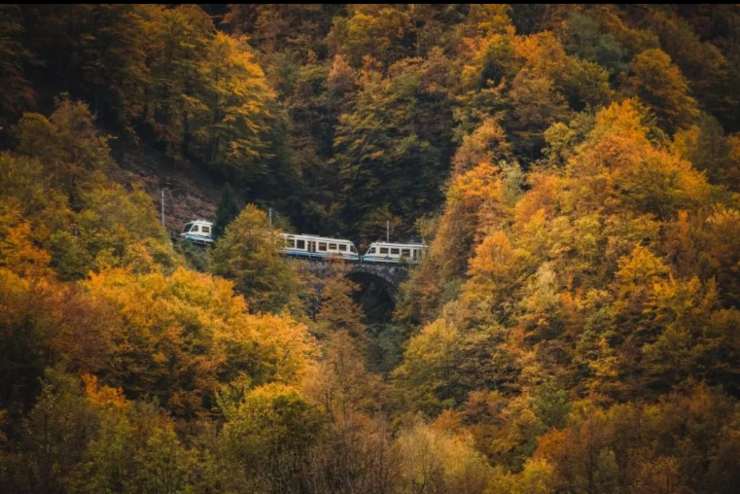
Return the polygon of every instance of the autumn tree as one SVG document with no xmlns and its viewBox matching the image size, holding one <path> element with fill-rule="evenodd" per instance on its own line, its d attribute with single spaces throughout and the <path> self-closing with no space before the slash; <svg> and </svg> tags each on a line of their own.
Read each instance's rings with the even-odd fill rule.
<svg viewBox="0 0 740 494">
<path fill-rule="evenodd" d="M 337 17 L 328 38 L 335 44 L 334 50 L 346 55 L 351 65 L 358 67 L 365 56 L 373 57 L 389 65 L 406 55 L 410 55 L 413 27 L 407 7 L 402 6 L 358 5 L 350 8 L 349 16 L 345 18 Z"/>
<path fill-rule="evenodd" d="M 106 301 L 115 309 L 116 316 L 108 323 L 113 329 L 111 355 L 116 355 L 105 368 L 106 383 L 121 387 L 132 397 L 154 396 L 177 417 L 192 417 L 212 413 L 215 396 L 221 385 L 244 375 L 253 382 L 259 384 L 272 381 L 295 382 L 311 366 L 312 344 L 304 326 L 279 316 L 247 314 L 245 300 L 232 292 L 232 285 L 225 280 L 180 269 L 168 276 L 157 273 L 138 276 L 121 270 L 108 271 L 92 277 L 85 285 L 92 297 Z"/>
<path fill-rule="evenodd" d="M 226 455 L 235 467 L 233 482 L 238 486 L 258 492 L 274 493 L 283 492 L 288 493 L 301 492 L 302 480 L 300 475 L 306 464 L 308 450 L 317 439 L 322 426 L 322 418 L 318 410 L 305 400 L 296 389 L 283 385 L 274 384 L 256 388 L 244 395 L 238 403 L 224 409 L 227 421 L 222 432 L 222 439 Z"/>
<path fill-rule="evenodd" d="M 377 492 L 391 492 L 394 487 L 395 459 L 390 428 L 382 414 L 386 389 L 379 375 L 368 372 L 364 363 L 365 359 L 359 342 L 343 329 L 328 335 L 324 341 L 323 354 L 318 363 L 315 374 L 305 385 L 306 393 L 320 408 L 327 422 L 320 440 L 311 451 L 308 476 L 316 492 L 345 492 L 355 489 Z"/>
<path fill-rule="evenodd" d="M 437 492 L 458 492 L 481 493 L 486 491 L 491 470 L 485 459 L 472 446 L 470 438 L 463 433 L 454 433 L 423 424 L 419 424 L 406 431 L 397 439 L 401 457 L 399 486 L 402 492 L 430 493 Z"/>
<path fill-rule="evenodd" d="M 480 129 L 480 137 L 486 136 L 480 150 L 472 139 L 464 143 L 455 157 L 457 166 L 468 170 L 453 177 L 447 192 L 448 199 L 441 217 L 438 221 L 434 237 L 424 261 L 417 271 L 413 272 L 409 283 L 405 285 L 402 294 L 413 298 L 407 302 L 403 298 L 397 312 L 399 317 L 425 321 L 433 318 L 435 314 L 433 307 L 439 308 L 458 293 L 460 284 L 466 272 L 472 251 L 489 228 L 506 221 L 509 211 L 508 198 L 516 196 L 519 184 L 504 177 L 501 169 L 487 160 L 488 155 L 495 158 L 497 152 L 506 152 L 507 146 L 506 141 L 502 141 L 498 131 L 487 136 L 491 123 L 483 123 Z M 509 170 L 515 171 L 519 166 L 502 164 Z M 480 157 L 484 158 L 479 162 L 470 162 Z M 445 284 L 439 284 L 440 279 L 445 280 Z"/>
<path fill-rule="evenodd" d="M 727 416 L 729 421 L 733 413 L 727 405 L 726 397 L 700 385 L 688 390 L 685 395 L 672 394 L 654 405 L 640 406 L 632 404 L 615 405 L 607 410 L 596 409 L 586 402 L 564 430 L 553 430 L 541 438 L 535 457 L 547 460 L 554 468 L 553 487 L 566 485 L 580 492 L 597 492 L 623 485 L 635 492 L 655 492 L 697 488 L 719 493 L 727 492 L 732 469 L 724 470 L 718 465 L 729 466 L 734 462 L 725 455 L 737 448 L 735 436 L 726 437 L 718 443 L 706 439 L 723 433 L 722 419 L 714 423 L 719 417 Z M 704 451 L 712 460 L 700 466 L 684 453 L 687 447 L 693 451 Z M 660 433 L 665 441 L 651 443 L 646 439 Z M 674 449 L 679 438 L 692 445 Z M 687 404 L 678 415 L 675 407 L 677 403 Z M 682 427 L 688 427 L 687 432 L 680 432 Z"/>
<path fill-rule="evenodd" d="M 629 91 L 650 106 L 655 113 L 662 127 L 671 132 L 691 124 L 699 116 L 696 102 L 689 92 L 689 86 L 680 69 L 673 64 L 671 59 L 666 53 L 659 49 L 651 49 L 638 54 L 632 62 L 630 70 L 631 76 L 627 82 Z"/>
<path fill-rule="evenodd" d="M 263 72 L 244 42 L 219 32 L 209 44 L 207 56 L 211 63 L 206 66 L 205 76 L 207 84 L 203 98 L 209 109 L 202 131 L 192 130 L 195 137 L 205 130 L 208 139 L 198 142 L 202 147 L 196 155 L 221 172 L 252 183 L 265 180 L 266 170 L 258 170 L 259 164 L 269 157 L 269 126 L 273 117 L 270 105 L 274 95 L 266 80 Z"/>
<path fill-rule="evenodd" d="M 352 299 L 353 293 L 359 289 L 358 285 L 347 278 L 344 267 L 337 267 L 334 273 L 323 285 L 321 289 L 321 297 L 319 310 L 315 317 L 320 333 L 326 335 L 334 332 L 345 331 L 360 342 L 364 342 L 367 337 L 365 327 L 362 321 L 362 316 L 360 308 Z"/>
<path fill-rule="evenodd" d="M 738 208 L 740 12 L 737 6 L 461 5 L 67 5 L 18 5 L 0 8 L 0 425 L 0 491 L 26 493 L 168 492 L 433 493 L 730 493 L 738 483 L 738 365 L 740 212 Z M 399 289 L 395 310 L 360 313 L 353 282 L 339 269 L 320 280 L 280 253 L 280 230 L 348 237 L 363 244 L 384 235 L 387 223 L 396 241 L 420 235 L 430 246 Z M 214 248 L 199 250 L 198 273 L 187 269 L 158 220 L 150 195 L 154 176 L 164 175 L 206 189 L 187 193 L 213 197 L 204 172 L 220 180 L 225 192 L 216 223 L 220 235 Z M 229 187 L 251 201 L 280 211 L 275 229 L 255 206 L 234 210 Z"/>
</svg>

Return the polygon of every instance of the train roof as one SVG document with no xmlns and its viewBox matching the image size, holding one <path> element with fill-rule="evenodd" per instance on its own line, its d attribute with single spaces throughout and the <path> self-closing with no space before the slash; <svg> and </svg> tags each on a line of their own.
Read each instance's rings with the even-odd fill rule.
<svg viewBox="0 0 740 494">
<path fill-rule="evenodd" d="M 373 246 L 377 246 L 400 247 L 402 248 L 407 247 L 422 247 L 426 248 L 428 246 L 425 244 L 416 242 L 406 243 L 389 242 L 379 241 L 370 243 L 369 247 Z"/>
<path fill-rule="evenodd" d="M 325 237 L 309 234 L 286 233 L 282 233 L 282 235 L 286 236 L 299 237 L 312 240 L 334 242 L 345 242 L 350 243 L 354 245 L 352 241 L 348 239 Z"/>
</svg>

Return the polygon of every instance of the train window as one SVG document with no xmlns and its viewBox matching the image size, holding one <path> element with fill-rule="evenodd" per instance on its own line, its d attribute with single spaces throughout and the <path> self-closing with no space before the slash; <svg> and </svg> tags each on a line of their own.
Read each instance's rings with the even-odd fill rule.
<svg viewBox="0 0 740 494">
<path fill-rule="evenodd" d="M 396 248 L 391 248 L 391 254 L 394 255 L 398 255 L 400 253 L 400 249 Z"/>
<path fill-rule="evenodd" d="M 357 253 L 357 251 L 354 245 L 351 245 L 350 247 L 350 251 L 354 253 Z"/>
<path fill-rule="evenodd" d="M 297 240 L 297 248 L 300 249 L 305 250 L 305 240 L 299 240 L 301 239 Z"/>
<path fill-rule="evenodd" d="M 193 224 L 189 223 L 184 226 L 183 233 L 185 233 L 189 232 L 190 228 L 192 225 Z"/>
<path fill-rule="evenodd" d="M 338 246 L 340 251 L 345 252 L 347 251 L 347 246 L 343 244 L 339 244 L 339 246 Z"/>
<path fill-rule="evenodd" d="M 375 247 L 368 249 L 368 254 L 374 254 L 376 251 Z"/>
<path fill-rule="evenodd" d="M 384 247 L 380 247 L 380 254 L 388 254 L 388 248 Z"/>
<path fill-rule="evenodd" d="M 406 257 L 410 257 L 411 253 L 410 249 L 402 249 L 401 254 L 402 256 Z"/>
<path fill-rule="evenodd" d="M 323 242 L 319 242 L 318 245 L 318 251 L 326 251 L 327 249 L 327 243 Z"/>
<path fill-rule="evenodd" d="M 287 239 L 287 246 L 290 248 L 294 248 L 295 246 L 295 240 L 293 239 Z"/>
<path fill-rule="evenodd" d="M 329 250 L 333 250 L 336 251 L 337 249 L 337 244 L 333 243 L 330 243 L 329 246 Z"/>
<path fill-rule="evenodd" d="M 202 226 L 202 232 L 208 234 L 210 234 L 210 227 L 208 226 Z"/>
<path fill-rule="evenodd" d="M 198 225 L 193 225 L 193 226 L 190 231 L 193 232 L 198 232 L 199 230 L 199 229 Z"/>
</svg>

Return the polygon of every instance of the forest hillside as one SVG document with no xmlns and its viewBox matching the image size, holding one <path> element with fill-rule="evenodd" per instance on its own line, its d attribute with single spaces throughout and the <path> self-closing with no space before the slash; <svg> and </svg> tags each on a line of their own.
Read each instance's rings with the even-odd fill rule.
<svg viewBox="0 0 740 494">
<path fill-rule="evenodd" d="M 735 493 L 740 481 L 740 9 L 737 5 L 82 5 L 0 5 L 0 493 L 83 493 L 674 494 Z M 321 277 L 281 253 L 281 230 L 352 239 L 362 252 L 375 239 L 424 240 L 427 253 L 392 294 L 352 275 L 350 263 L 329 262 Z M 195 217 L 216 221 L 213 247 L 191 245 L 176 234 Z M 165 224 L 160 223 L 162 190 L 167 207 Z"/>
</svg>

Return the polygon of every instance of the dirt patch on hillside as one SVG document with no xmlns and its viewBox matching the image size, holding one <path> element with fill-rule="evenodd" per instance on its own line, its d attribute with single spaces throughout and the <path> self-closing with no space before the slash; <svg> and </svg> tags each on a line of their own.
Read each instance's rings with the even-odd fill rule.
<svg viewBox="0 0 740 494">
<path fill-rule="evenodd" d="M 175 162 L 151 147 L 113 140 L 110 144 L 116 161 L 119 166 L 111 172 L 112 178 L 130 188 L 138 181 L 150 195 L 160 218 L 162 193 L 164 189 L 165 225 L 170 232 L 175 234 L 181 231 L 184 224 L 193 219 L 205 219 L 213 222 L 224 183 L 195 165 L 186 161 Z"/>
</svg>

